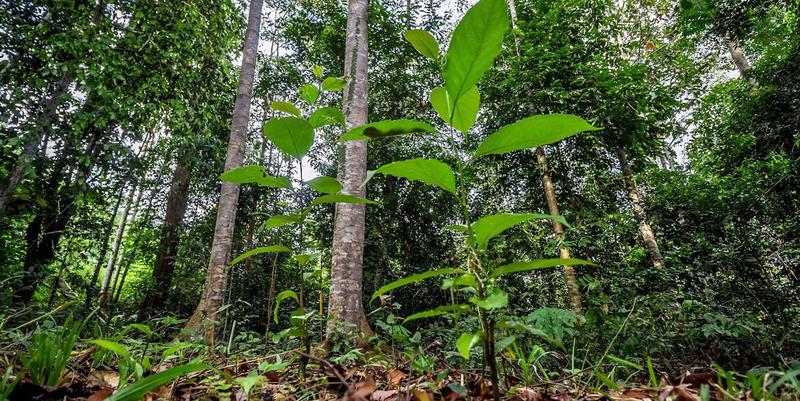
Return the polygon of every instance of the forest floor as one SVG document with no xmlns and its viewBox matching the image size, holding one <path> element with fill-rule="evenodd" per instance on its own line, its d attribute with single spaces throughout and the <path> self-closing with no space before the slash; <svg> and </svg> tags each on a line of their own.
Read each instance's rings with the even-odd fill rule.
<svg viewBox="0 0 800 401">
<path fill-rule="evenodd" d="M 490 382 L 476 370 L 464 370 L 443 366 L 430 373 L 416 373 L 408 361 L 404 362 L 388 356 L 381 359 L 392 363 L 363 363 L 346 368 L 322 358 L 304 354 L 296 350 L 274 355 L 236 359 L 220 359 L 212 364 L 215 368 L 191 373 L 136 398 L 116 398 L 112 396 L 120 383 L 120 371 L 91 367 L 91 348 L 73 356 L 74 361 L 65 371 L 61 387 L 41 386 L 22 380 L 9 396 L 9 401 L 104 401 L 163 400 L 178 401 L 201 400 L 219 401 L 273 400 L 277 401 L 310 400 L 378 401 L 491 400 L 493 396 Z M 509 373 L 503 381 L 501 396 L 503 400 L 530 401 L 610 400 L 615 401 L 657 400 L 662 401 L 720 401 L 769 399 L 800 400 L 800 395 L 786 394 L 777 398 L 763 398 L 747 389 L 731 394 L 730 384 L 723 386 L 713 372 L 687 373 L 676 379 L 662 379 L 659 386 L 611 383 L 598 387 L 592 368 L 529 384 Z M 170 365 L 153 367 L 153 373 L 166 370 Z M 308 361 L 303 368 L 302 359 Z"/>
</svg>

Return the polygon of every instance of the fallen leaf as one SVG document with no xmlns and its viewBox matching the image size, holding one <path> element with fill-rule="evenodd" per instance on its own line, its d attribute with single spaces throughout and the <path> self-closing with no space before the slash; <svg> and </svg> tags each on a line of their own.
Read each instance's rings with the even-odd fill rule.
<svg viewBox="0 0 800 401">
<path fill-rule="evenodd" d="M 523 401 L 542 401 L 543 397 L 541 393 L 531 388 L 524 387 L 522 388 L 518 388 L 516 395 Z"/>
<path fill-rule="evenodd" d="M 103 388 L 107 388 L 116 389 L 119 385 L 119 376 L 118 372 L 113 371 L 101 370 L 96 370 L 91 372 L 87 376 L 87 380 L 89 385 L 95 386 Z"/>
<path fill-rule="evenodd" d="M 388 383 L 392 387 L 396 387 L 400 385 L 402 381 L 407 375 L 399 369 L 392 369 L 386 373 Z"/>
<path fill-rule="evenodd" d="M 396 400 L 397 396 L 397 390 L 378 390 L 372 393 L 372 401 L 392 401 Z"/>
<path fill-rule="evenodd" d="M 105 400 L 112 395 L 113 391 L 113 390 L 106 388 L 104 388 L 100 390 L 91 395 L 87 400 L 88 401 L 101 401 Z"/>
<path fill-rule="evenodd" d="M 433 401 L 433 398 L 431 394 L 421 390 L 414 389 L 413 392 L 414 398 L 418 401 Z"/>
</svg>

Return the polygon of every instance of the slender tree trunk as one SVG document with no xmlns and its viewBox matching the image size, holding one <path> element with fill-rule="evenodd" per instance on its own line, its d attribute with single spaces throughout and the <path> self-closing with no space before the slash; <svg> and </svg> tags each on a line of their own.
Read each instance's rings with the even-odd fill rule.
<svg viewBox="0 0 800 401">
<path fill-rule="evenodd" d="M 655 269 L 662 269 L 666 266 L 656 240 L 654 232 L 648 221 L 646 212 L 642 204 L 641 196 L 637 187 L 624 150 L 619 147 L 616 151 L 618 157 L 629 198 L 631 201 L 635 217 L 638 221 L 639 230 L 644 242 L 648 254 Z"/>
<path fill-rule="evenodd" d="M 547 160 L 546 154 L 543 147 L 537 147 L 535 152 L 541 176 L 549 211 L 551 215 L 560 216 L 560 212 L 551 177 L 550 170 Z M 582 314 L 583 310 L 579 289 L 573 266 L 563 266 L 562 270 L 564 277 L 570 302 L 571 308 L 575 313 Z M 560 258 L 565 259 L 570 259 L 569 250 L 563 245 L 564 237 L 564 229 L 560 222 L 553 220 L 553 230 L 556 238 L 560 245 Z M 508 0 L 510 14 L 513 29 L 517 30 L 517 16 L 515 0 Z M 521 57 L 520 48 L 520 40 L 518 36 L 514 34 L 515 48 L 517 57 Z"/>
<path fill-rule="evenodd" d="M 130 267 L 135 259 L 139 244 L 144 230 L 143 226 L 149 223 L 151 217 L 152 207 L 154 197 L 155 187 L 150 194 L 148 203 L 144 217 L 141 223 L 138 227 L 136 239 L 134 241 L 131 248 L 132 250 L 125 263 L 123 272 L 116 290 L 113 300 L 114 304 L 118 304 L 123 287 Z"/>
<path fill-rule="evenodd" d="M 105 260 L 109 244 L 109 240 L 120 205 L 124 195 L 124 188 L 120 188 L 113 210 L 107 223 L 102 237 L 103 241 L 93 272 L 92 277 L 86 289 L 86 298 L 84 306 L 86 310 L 90 310 L 93 300 L 93 298 L 96 285 L 102 265 Z"/>
<path fill-rule="evenodd" d="M 190 163 L 184 163 L 179 160 L 174 171 L 171 186 L 168 196 L 163 228 L 161 233 L 159 249 L 153 270 L 153 276 L 154 288 L 151 293 L 147 308 L 152 309 L 162 308 L 166 304 L 167 294 L 170 287 L 180 240 L 180 233 L 188 201 L 191 167 Z"/>
<path fill-rule="evenodd" d="M 187 323 L 186 327 L 195 330 L 200 328 L 204 320 L 216 321 L 227 280 L 228 264 L 230 257 L 239 191 L 238 185 L 222 181 L 213 241 L 203 294 L 195 311 Z M 246 144 L 246 135 L 250 113 L 250 104 L 252 93 L 263 3 L 262 0 L 251 0 L 249 7 L 248 25 L 245 37 L 239 81 L 224 171 L 228 171 L 240 167 L 244 156 L 243 151 Z M 216 328 L 210 324 L 203 327 L 203 336 L 206 342 L 213 344 Z"/>
<path fill-rule="evenodd" d="M 117 229 L 111 249 L 111 253 L 106 266 L 100 292 L 99 304 L 104 305 L 107 300 L 112 278 L 114 273 L 114 269 L 119 251 L 120 245 L 123 237 L 128 216 L 132 205 L 134 193 L 136 189 L 135 186 L 130 189 L 126 206 L 123 209 L 117 227 Z"/>
<path fill-rule="evenodd" d="M 538 147 L 535 151 L 540 169 L 547 202 L 550 214 L 559 217 L 560 213 L 551 177 L 549 167 L 543 147 Z M 574 312 L 579 314 L 583 313 L 583 308 L 581 300 L 579 287 L 576 278 L 573 266 L 563 266 L 562 269 L 566 284 L 571 307 Z M 560 258 L 569 260 L 570 256 L 569 250 L 563 245 L 565 235 L 563 226 L 560 222 L 553 220 L 552 224 L 555 236 L 561 245 L 560 248 Z"/>
<path fill-rule="evenodd" d="M 740 73 L 742 78 L 746 79 L 751 89 L 755 91 L 759 87 L 757 82 L 753 76 L 749 72 L 751 65 L 747 59 L 742 49 L 738 40 L 729 34 L 725 38 L 724 40 L 733 61 Z"/>
<path fill-rule="evenodd" d="M 115 272 L 111 284 L 110 289 L 108 292 L 107 300 L 113 300 L 113 294 L 115 293 L 119 279 L 123 266 L 128 248 L 123 241 L 120 246 L 120 251 L 117 259 Z M 136 219 L 138 214 L 141 201 L 144 193 L 144 189 L 139 191 L 132 209 L 132 213 L 129 219 L 131 227 L 136 223 Z M 122 238 L 127 238 L 127 237 L 131 230 L 129 227 Z"/>
<path fill-rule="evenodd" d="M 328 336 L 332 335 L 338 327 L 351 332 L 359 330 L 364 313 L 362 303 L 362 272 L 365 218 L 365 204 L 336 204 L 336 210 L 332 256 L 332 268 L 330 290 Z M 343 108 L 348 129 L 368 122 L 367 106 L 368 82 L 367 75 L 368 50 L 367 37 L 368 0 L 350 0 L 348 7 L 347 30 L 344 73 L 347 84 L 344 90 Z M 366 178 L 366 167 L 367 145 L 366 141 L 347 141 L 345 145 L 344 175 L 341 179 L 343 186 L 343 193 L 363 197 L 367 191 L 359 186 Z"/>
</svg>

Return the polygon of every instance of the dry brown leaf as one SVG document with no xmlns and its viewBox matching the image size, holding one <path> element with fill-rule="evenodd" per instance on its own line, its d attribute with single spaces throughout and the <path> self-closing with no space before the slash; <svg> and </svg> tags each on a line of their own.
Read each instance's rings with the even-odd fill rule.
<svg viewBox="0 0 800 401">
<path fill-rule="evenodd" d="M 372 393 L 372 401 L 394 401 L 397 399 L 397 395 L 398 391 L 396 390 L 377 390 Z"/>
<path fill-rule="evenodd" d="M 87 381 L 89 385 L 103 388 L 107 388 L 116 389 L 119 385 L 119 376 L 118 372 L 113 371 L 101 370 L 97 370 L 90 372 L 87 376 Z"/>
<path fill-rule="evenodd" d="M 88 401 L 101 401 L 105 400 L 112 395 L 113 391 L 113 390 L 106 388 L 104 388 L 100 390 L 91 395 L 87 400 Z"/>
<path fill-rule="evenodd" d="M 402 381 L 407 375 L 399 369 L 392 369 L 386 373 L 388 383 L 392 387 L 396 387 L 400 385 Z"/>
<path fill-rule="evenodd" d="M 523 401 L 542 401 L 543 397 L 541 393 L 533 389 L 524 387 L 517 389 L 516 395 Z"/>
<path fill-rule="evenodd" d="M 433 401 L 433 396 L 429 393 L 422 390 L 415 389 L 414 388 L 413 393 L 415 400 L 420 401 Z"/>
</svg>

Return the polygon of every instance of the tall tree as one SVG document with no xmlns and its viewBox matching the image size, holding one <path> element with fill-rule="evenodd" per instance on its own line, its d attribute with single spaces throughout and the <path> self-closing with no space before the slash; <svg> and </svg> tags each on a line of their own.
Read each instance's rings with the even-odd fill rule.
<svg viewBox="0 0 800 401">
<path fill-rule="evenodd" d="M 338 327 L 349 333 L 359 329 L 363 315 L 362 296 L 363 257 L 365 228 L 365 204 L 337 204 L 334 231 L 330 293 L 328 336 L 332 335 Z M 344 72 L 346 83 L 343 98 L 343 111 L 348 129 L 365 124 L 368 120 L 367 98 L 368 94 L 368 45 L 367 38 L 368 16 L 368 0 L 350 0 L 348 6 Z M 361 197 L 365 196 L 366 190 L 360 187 L 366 178 L 367 156 L 367 141 L 349 141 L 344 144 L 345 151 L 342 182 L 343 186 L 343 193 Z"/>
<path fill-rule="evenodd" d="M 239 185 L 228 182 L 222 182 L 220 192 L 213 240 L 207 274 L 202 296 L 193 314 L 185 326 L 194 330 L 200 329 L 204 319 L 215 321 L 222 301 L 227 281 L 228 265 L 231 251 L 239 193 Z M 243 161 L 247 130 L 250 114 L 250 106 L 254 80 L 263 2 L 262 0 L 251 0 L 249 7 L 248 22 L 244 43 L 238 89 L 235 101 L 224 171 L 229 171 L 239 167 Z M 210 343 L 214 342 L 216 327 L 209 323 L 203 328 L 202 333 L 205 340 Z"/>
</svg>

